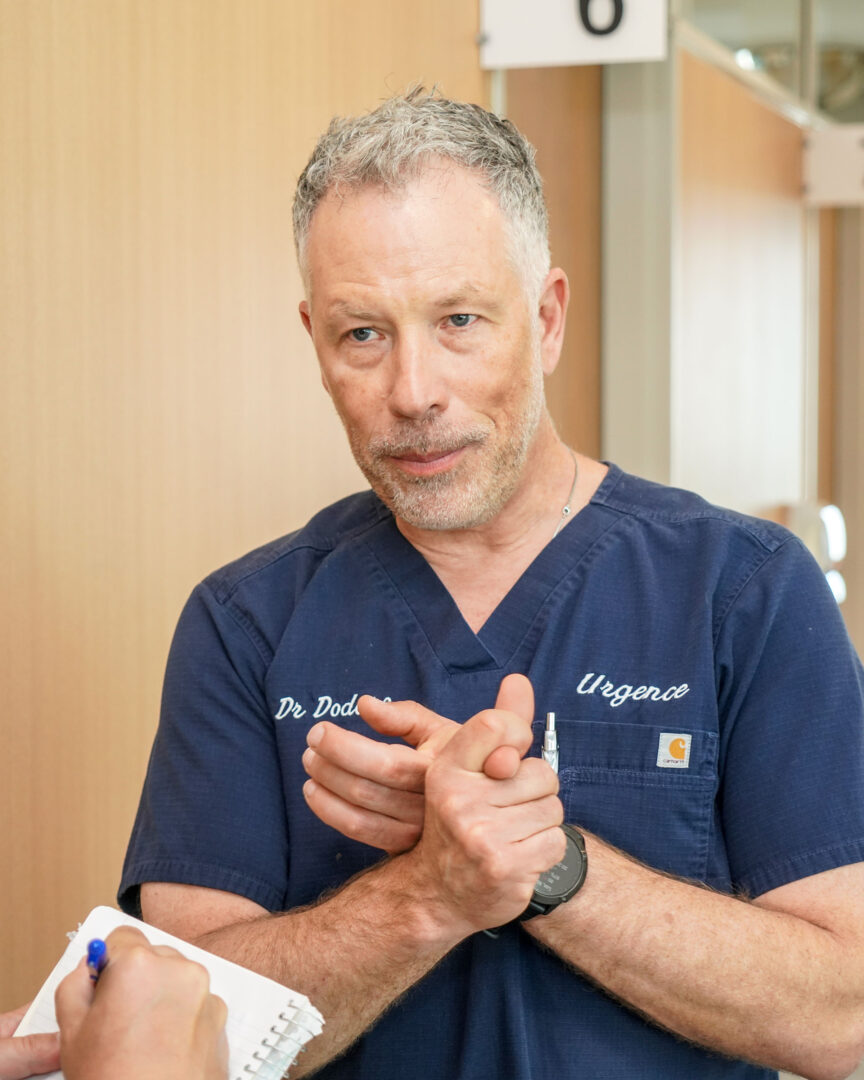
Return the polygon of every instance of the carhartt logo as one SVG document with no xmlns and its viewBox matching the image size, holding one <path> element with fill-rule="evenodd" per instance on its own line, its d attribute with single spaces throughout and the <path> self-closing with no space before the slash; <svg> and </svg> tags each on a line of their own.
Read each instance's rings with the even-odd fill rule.
<svg viewBox="0 0 864 1080">
<path fill-rule="evenodd" d="M 692 736 L 688 734 L 666 733 L 660 733 L 656 766 L 667 768 L 688 768 L 689 764 Z"/>
</svg>

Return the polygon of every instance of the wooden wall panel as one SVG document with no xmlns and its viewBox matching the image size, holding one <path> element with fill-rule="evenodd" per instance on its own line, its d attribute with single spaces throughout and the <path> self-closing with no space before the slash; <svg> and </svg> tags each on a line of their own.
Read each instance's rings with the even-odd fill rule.
<svg viewBox="0 0 864 1080">
<path fill-rule="evenodd" d="M 312 352 L 295 311 L 300 294 L 291 241 L 290 206 L 294 183 L 315 138 L 334 112 L 359 112 L 412 81 L 437 82 L 453 96 L 486 100 L 475 40 L 478 12 L 460 0 L 285 3 L 279 0 L 0 0 L 0 543 L 0 586 L 4 598 L 0 797 L 0 1010 L 31 995 L 64 943 L 63 935 L 96 902 L 112 902 L 157 716 L 162 667 L 178 611 L 196 580 L 231 557 L 301 524 L 316 507 L 363 485 L 319 381 Z"/>
<path fill-rule="evenodd" d="M 518 69 L 507 72 L 507 114 L 537 148 L 537 162 L 543 176 L 549 211 L 553 265 L 562 266 L 569 276 L 571 295 L 564 348 L 558 369 L 547 381 L 549 408 L 560 434 L 569 444 L 594 457 L 600 456 L 600 373 L 601 197 L 602 69 L 598 67 Z"/>
<path fill-rule="evenodd" d="M 835 356 L 833 454 L 834 470 L 832 495 L 845 516 L 848 534 L 848 555 L 840 568 L 846 582 L 849 597 L 841 608 L 851 637 L 860 655 L 864 656 L 864 425 L 861 420 L 864 415 L 864 311 L 864 211 L 857 208 L 845 208 L 835 211 L 835 307 L 834 338 Z"/>
<path fill-rule="evenodd" d="M 819 258 L 818 299 L 819 307 L 818 326 L 819 378 L 817 499 L 831 504 L 835 499 L 835 441 L 836 419 L 835 387 L 836 381 L 836 308 L 837 286 L 836 276 L 838 212 L 831 208 L 818 211 Z"/>
<path fill-rule="evenodd" d="M 755 99 L 746 88 L 730 76 L 683 52 L 680 57 L 680 217 L 675 242 L 678 251 L 672 386 L 672 482 L 698 490 L 718 502 L 752 512 L 802 498 L 804 478 L 804 374 L 803 297 L 805 257 L 804 213 L 801 202 L 801 129 Z"/>
</svg>

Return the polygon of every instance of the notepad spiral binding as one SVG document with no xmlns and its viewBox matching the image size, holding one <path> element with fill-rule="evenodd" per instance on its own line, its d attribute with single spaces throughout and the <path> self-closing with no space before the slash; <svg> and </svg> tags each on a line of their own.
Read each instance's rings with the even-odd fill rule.
<svg viewBox="0 0 864 1080">
<path fill-rule="evenodd" d="M 252 1056 L 255 1060 L 244 1066 L 244 1075 L 234 1080 L 247 1080 L 247 1076 L 253 1076 L 260 1080 L 280 1080 L 287 1069 L 296 1059 L 298 1054 L 305 1051 L 305 1043 L 314 1036 L 320 1033 L 320 1026 L 313 1017 L 299 1009 L 280 1013 L 278 1018 L 281 1023 L 271 1026 L 270 1035 L 261 1040 L 261 1050 L 255 1050 Z"/>
</svg>

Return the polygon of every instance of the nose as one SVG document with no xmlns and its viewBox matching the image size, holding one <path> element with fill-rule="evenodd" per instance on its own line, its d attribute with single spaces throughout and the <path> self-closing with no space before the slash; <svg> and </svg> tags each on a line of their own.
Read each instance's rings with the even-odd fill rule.
<svg viewBox="0 0 864 1080">
<path fill-rule="evenodd" d="M 419 419 L 433 413 L 442 411 L 447 408 L 448 393 L 446 383 L 435 345 L 418 333 L 406 333 L 401 335 L 390 353 L 391 375 L 388 397 L 389 406 L 394 415 L 402 418 Z"/>
</svg>

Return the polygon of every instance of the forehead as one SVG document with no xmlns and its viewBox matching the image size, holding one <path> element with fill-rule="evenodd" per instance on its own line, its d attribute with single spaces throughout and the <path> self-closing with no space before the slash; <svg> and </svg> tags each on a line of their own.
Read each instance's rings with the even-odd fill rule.
<svg viewBox="0 0 864 1080">
<path fill-rule="evenodd" d="M 509 260 L 509 232 L 497 198 L 477 175 L 456 165 L 434 165 L 394 190 L 372 185 L 346 191 L 331 191 L 321 200 L 313 216 L 307 240 L 306 260 L 311 290 L 317 292 L 339 281 L 367 284 L 460 272 L 472 277 L 498 272 Z"/>
</svg>

